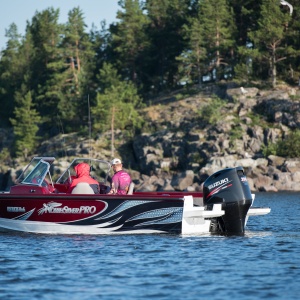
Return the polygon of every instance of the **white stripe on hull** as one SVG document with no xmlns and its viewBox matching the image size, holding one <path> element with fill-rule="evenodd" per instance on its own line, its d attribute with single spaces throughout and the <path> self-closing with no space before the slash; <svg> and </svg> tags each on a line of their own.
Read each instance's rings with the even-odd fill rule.
<svg viewBox="0 0 300 300">
<path fill-rule="evenodd" d="M 93 235 L 120 234 L 141 234 L 158 233 L 162 233 L 165 231 L 155 230 L 143 230 L 145 229 L 138 230 L 124 231 L 120 232 L 115 230 L 120 228 L 122 225 L 116 227 L 108 228 L 102 228 L 97 225 L 85 225 L 87 226 L 79 225 L 66 225 L 57 223 L 45 222 L 30 221 L 16 220 L 0 218 L 0 231 L 15 231 L 35 233 L 50 234 L 89 234 Z"/>
</svg>

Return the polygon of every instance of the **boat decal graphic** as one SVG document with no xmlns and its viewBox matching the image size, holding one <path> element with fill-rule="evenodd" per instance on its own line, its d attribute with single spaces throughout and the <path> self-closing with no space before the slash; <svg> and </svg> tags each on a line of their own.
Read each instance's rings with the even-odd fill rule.
<svg viewBox="0 0 300 300">
<path fill-rule="evenodd" d="M 121 219 L 122 216 L 121 216 L 118 218 L 104 223 L 98 224 L 97 225 L 98 228 L 104 228 L 112 225 Z M 122 226 L 123 226 L 123 224 L 119 226 L 118 227 L 118 228 Z"/>
<path fill-rule="evenodd" d="M 157 209 L 149 211 L 142 213 L 130 218 L 130 219 L 127 220 L 135 220 L 151 218 L 156 218 L 164 216 L 167 216 L 173 213 L 176 213 L 178 209 L 179 208 L 163 208 L 161 209 Z"/>
<path fill-rule="evenodd" d="M 96 220 L 104 219 L 115 215 L 128 209 L 132 207 L 147 203 L 153 202 L 155 201 L 146 201 L 139 200 L 135 201 L 126 201 L 107 214 L 99 218 L 95 219 Z"/>
<path fill-rule="evenodd" d="M 215 187 L 217 187 L 221 185 L 223 185 L 229 182 L 229 179 L 227 178 L 225 178 L 219 181 L 217 181 L 208 186 L 209 191 L 210 190 Z"/>
<path fill-rule="evenodd" d="M 26 212 L 25 207 L 14 207 L 16 206 L 12 207 L 11 206 L 7 207 L 7 212 Z"/>
<path fill-rule="evenodd" d="M 208 197 L 209 197 L 217 193 L 221 190 L 225 189 L 233 185 L 232 184 L 231 182 L 233 181 L 228 181 L 230 182 L 227 182 L 218 187 L 210 192 L 207 196 Z"/>
<path fill-rule="evenodd" d="M 44 203 L 42 208 L 38 210 L 38 214 L 40 215 L 46 213 L 70 214 L 94 214 L 96 211 L 96 207 L 94 206 L 87 206 L 73 207 L 71 208 L 67 206 L 59 207 L 62 206 L 62 203 L 52 202 L 50 202 L 46 204 Z"/>
<path fill-rule="evenodd" d="M 241 177 L 240 178 L 241 182 L 248 182 L 247 178 L 245 177 L 247 176 L 243 176 Z"/>
<path fill-rule="evenodd" d="M 35 208 L 17 217 L 16 217 L 12 219 L 19 220 L 26 220 L 32 215 L 35 210 Z"/>
<path fill-rule="evenodd" d="M 97 229 L 101 230 L 101 234 L 109 234 L 119 230 L 123 225 L 122 223 L 121 225 L 119 225 L 115 227 L 108 228 L 104 228 L 99 226 L 96 226 Z"/>
<path fill-rule="evenodd" d="M 104 203 L 105 207 L 104 206 L 103 210 L 99 211 L 98 213 L 91 216 L 87 216 L 87 217 L 79 219 L 82 221 L 83 220 L 87 220 L 91 219 L 96 220 L 98 220 L 94 218 L 101 214 L 106 210 L 108 206 L 107 202 L 100 200 L 95 200 L 103 203 Z M 60 224 L 70 224 L 78 222 L 78 220 L 76 220 L 72 221 L 60 222 Z"/>
<path fill-rule="evenodd" d="M 171 213 L 167 215 L 162 218 L 137 224 L 134 227 L 149 225 L 164 224 L 177 223 L 182 221 L 182 218 L 183 208 L 177 208 Z"/>
</svg>

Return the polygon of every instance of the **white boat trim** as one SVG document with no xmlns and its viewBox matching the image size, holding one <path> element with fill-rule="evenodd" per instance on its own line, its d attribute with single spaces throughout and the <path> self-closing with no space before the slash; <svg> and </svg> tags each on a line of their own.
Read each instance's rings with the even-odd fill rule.
<svg viewBox="0 0 300 300">
<path fill-rule="evenodd" d="M 33 233 L 46 234 L 82 234 L 97 235 L 118 234 L 116 235 L 125 234 L 140 234 L 159 233 L 163 233 L 163 231 L 157 230 L 152 230 L 144 229 L 140 230 L 124 231 L 121 232 L 115 231 L 122 226 L 119 226 L 111 228 L 102 228 L 97 225 L 80 226 L 76 225 L 65 225 L 57 223 L 47 222 L 43 222 L 16 220 L 0 218 L 0 231 L 16 231 Z"/>
<path fill-rule="evenodd" d="M 269 214 L 271 210 L 270 208 L 254 208 L 250 207 L 250 209 L 248 211 L 247 216 L 257 216 Z"/>
<path fill-rule="evenodd" d="M 184 196 L 184 207 L 182 221 L 182 235 L 188 234 L 209 233 L 210 226 L 211 222 L 210 218 L 217 217 L 224 215 L 225 213 L 221 208 L 221 204 L 216 204 L 213 206 L 213 210 L 209 211 L 204 210 L 204 207 L 194 207 L 194 200 L 192 196 Z"/>
</svg>

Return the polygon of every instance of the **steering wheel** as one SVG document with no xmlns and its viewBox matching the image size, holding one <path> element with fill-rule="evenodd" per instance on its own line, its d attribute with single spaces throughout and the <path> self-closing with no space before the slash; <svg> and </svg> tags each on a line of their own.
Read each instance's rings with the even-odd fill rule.
<svg viewBox="0 0 300 300">
<path fill-rule="evenodd" d="M 67 178 L 63 183 L 64 184 L 71 185 L 72 181 L 76 178 L 78 178 L 76 176 L 72 175 L 71 175 L 68 177 Z"/>
</svg>

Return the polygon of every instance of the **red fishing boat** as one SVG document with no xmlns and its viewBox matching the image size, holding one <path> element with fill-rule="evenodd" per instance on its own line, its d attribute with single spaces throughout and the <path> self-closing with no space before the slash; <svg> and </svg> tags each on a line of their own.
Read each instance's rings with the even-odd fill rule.
<svg viewBox="0 0 300 300">
<path fill-rule="evenodd" d="M 264 215 L 270 212 L 270 208 L 256 208 L 252 206 L 253 200 L 243 168 L 240 167 L 222 170 L 213 174 L 204 182 L 203 193 L 197 192 L 143 192 L 133 191 L 132 185 L 127 195 L 116 195 L 106 194 L 109 187 L 108 177 L 111 171 L 111 166 L 109 162 L 103 160 L 87 158 L 75 158 L 55 182 L 52 181 L 55 157 L 34 157 L 19 177 L 15 185 L 11 187 L 9 191 L 0 192 L 0 231 L 16 231 L 49 234 L 134 234 L 159 233 L 192 234 L 206 233 L 228 235 L 232 234 L 243 235 L 245 231 L 245 227 L 249 216 Z M 72 193 L 67 193 L 68 188 L 75 175 L 74 166 L 84 161 L 90 165 L 92 177 L 100 183 L 100 194 L 93 194 L 84 184 L 74 189 Z"/>
</svg>

